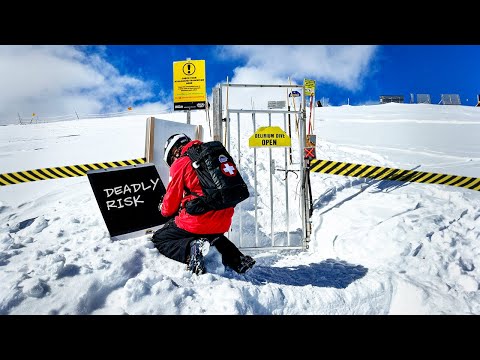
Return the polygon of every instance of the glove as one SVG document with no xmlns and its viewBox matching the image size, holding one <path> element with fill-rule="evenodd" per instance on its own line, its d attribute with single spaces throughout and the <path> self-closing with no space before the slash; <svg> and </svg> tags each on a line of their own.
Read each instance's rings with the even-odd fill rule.
<svg viewBox="0 0 480 360">
<path fill-rule="evenodd" d="M 166 223 L 170 220 L 174 218 L 174 216 L 168 217 L 164 217 L 160 212 L 159 217 L 159 224 L 157 225 L 162 225 Z"/>
<path fill-rule="evenodd" d="M 160 224 L 158 225 L 162 225 L 169 221 L 169 220 L 174 218 L 175 216 L 166 217 L 162 215 L 162 208 L 163 200 L 163 196 L 162 196 L 158 205 L 159 214 L 160 218 Z"/>
</svg>

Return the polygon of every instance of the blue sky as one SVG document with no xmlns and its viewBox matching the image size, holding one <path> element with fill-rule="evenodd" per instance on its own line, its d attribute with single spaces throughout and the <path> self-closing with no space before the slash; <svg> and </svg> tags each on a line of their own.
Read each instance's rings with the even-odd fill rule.
<svg viewBox="0 0 480 360">
<path fill-rule="evenodd" d="M 35 45 L 0 45 L 0 72 L 2 79 L 0 86 L 0 123 L 18 122 L 18 115 L 26 119 L 34 113 L 47 117 L 76 113 L 99 113 L 123 111 L 130 106 L 139 111 L 154 112 L 173 109 L 173 62 L 187 59 L 206 60 L 207 95 L 211 97 L 212 87 L 229 79 L 232 83 L 285 84 L 290 77 L 293 83 L 301 84 L 304 78 L 316 80 L 316 99 L 327 98 L 330 105 L 337 106 L 345 104 L 356 105 L 378 103 L 380 95 L 403 95 L 408 103 L 412 94 L 430 94 L 432 103 L 439 103 L 441 94 L 459 94 L 463 105 L 475 106 L 480 92 L 480 76 L 477 69 L 480 62 L 480 45 L 234 45 L 230 46 L 212 45 L 101 45 L 97 46 Z M 252 91 L 244 92 L 244 105 L 260 107 L 266 102 L 265 98 L 276 101 L 275 95 L 259 95 Z"/>
<path fill-rule="evenodd" d="M 475 105 L 477 95 L 480 91 L 480 78 L 477 68 L 480 61 L 480 45 L 381 45 L 365 60 L 369 62 L 357 76 L 363 77 L 357 87 L 349 88 L 332 79 L 322 82 L 317 79 L 317 94 L 329 98 L 332 105 L 343 105 L 349 97 L 351 105 L 369 102 L 377 102 L 381 94 L 397 94 L 404 95 L 406 99 L 410 99 L 410 93 L 430 93 L 432 102 L 439 103 L 441 94 L 459 93 L 464 105 Z M 166 85 L 167 90 L 171 85 L 171 79 L 167 77 L 164 82 L 164 73 L 172 74 L 172 62 L 189 58 L 206 60 L 207 86 L 208 93 L 219 82 L 225 82 L 227 76 L 232 79 L 235 69 L 246 65 L 249 60 L 248 55 L 226 58 L 219 55 L 220 51 L 218 46 L 207 46 L 135 45 L 116 45 L 107 47 L 108 57 L 113 64 L 117 64 L 123 71 L 150 79 L 160 79 L 159 89 Z M 343 70 L 339 68 L 330 70 L 341 74 Z M 266 46 L 257 45 L 259 51 L 272 45 Z M 306 73 L 305 76 L 315 79 L 315 75 Z M 292 75 L 296 70 L 293 63 L 291 69 Z M 319 63 L 318 75 L 323 71 Z M 146 56 L 153 58 L 149 61 L 145 61 Z M 289 48 L 287 44 L 278 47 Z M 319 47 L 314 45 L 307 46 L 312 48 Z"/>
</svg>

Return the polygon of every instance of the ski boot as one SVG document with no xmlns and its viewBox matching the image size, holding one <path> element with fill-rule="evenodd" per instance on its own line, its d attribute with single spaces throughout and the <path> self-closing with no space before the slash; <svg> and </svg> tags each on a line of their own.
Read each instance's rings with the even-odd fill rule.
<svg viewBox="0 0 480 360">
<path fill-rule="evenodd" d="M 232 267 L 237 273 L 242 274 L 246 272 L 252 268 L 256 262 L 251 256 L 247 255 L 244 255 L 240 256 L 240 262 L 236 265 Z"/>
</svg>

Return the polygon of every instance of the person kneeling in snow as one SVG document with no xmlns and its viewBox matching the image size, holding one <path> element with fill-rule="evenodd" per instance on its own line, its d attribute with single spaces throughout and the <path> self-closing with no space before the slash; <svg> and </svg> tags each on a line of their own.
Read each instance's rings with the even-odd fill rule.
<svg viewBox="0 0 480 360">
<path fill-rule="evenodd" d="M 159 209 L 163 217 L 170 218 L 163 227 L 157 230 L 152 237 L 152 241 L 160 253 L 174 260 L 187 264 L 187 269 L 198 275 L 206 272 L 203 258 L 212 244 L 221 253 L 223 265 L 232 269 L 238 273 L 244 273 L 253 267 L 255 260 L 251 257 L 242 253 L 224 234 L 230 228 L 234 211 L 233 207 L 220 210 L 211 210 L 199 215 L 190 215 L 185 208 L 185 203 L 195 198 L 203 193 L 197 174 L 192 166 L 192 162 L 188 156 L 181 156 L 193 145 L 202 141 L 192 140 L 184 134 L 174 134 L 166 141 L 164 149 L 164 160 L 170 168 L 170 179 L 163 200 L 159 205 Z"/>
</svg>

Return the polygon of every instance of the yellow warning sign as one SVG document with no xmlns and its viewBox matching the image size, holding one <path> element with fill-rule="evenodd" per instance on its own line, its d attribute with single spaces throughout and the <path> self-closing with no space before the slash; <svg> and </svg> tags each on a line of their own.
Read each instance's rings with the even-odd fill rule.
<svg viewBox="0 0 480 360">
<path fill-rule="evenodd" d="M 305 79 L 304 78 L 305 95 L 308 96 L 314 96 L 315 92 L 315 80 Z"/>
<path fill-rule="evenodd" d="M 173 62 L 173 86 L 174 110 L 204 109 L 206 101 L 206 91 L 205 60 L 186 60 Z"/>
<path fill-rule="evenodd" d="M 280 127 L 276 126 L 269 126 L 267 127 L 260 127 L 249 139 L 249 147 L 291 147 L 291 139 Z"/>
</svg>

